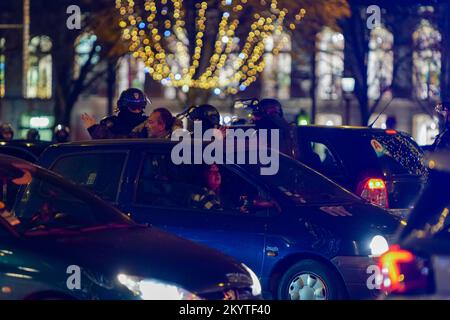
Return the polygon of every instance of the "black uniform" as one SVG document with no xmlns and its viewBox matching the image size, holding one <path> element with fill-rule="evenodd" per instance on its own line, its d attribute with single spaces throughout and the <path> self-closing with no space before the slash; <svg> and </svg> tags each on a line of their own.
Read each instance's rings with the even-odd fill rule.
<svg viewBox="0 0 450 320">
<path fill-rule="evenodd" d="M 94 125 L 88 128 L 89 133 L 93 139 L 105 139 L 122 138 L 126 138 L 130 137 L 134 128 L 140 125 L 147 120 L 147 116 L 143 114 L 139 114 L 133 113 L 127 110 L 121 110 L 116 117 L 116 115 L 107 117 L 101 120 L 99 124 Z"/>
<path fill-rule="evenodd" d="M 120 112 L 115 116 L 110 116 L 101 120 L 99 124 L 96 124 L 88 128 L 89 133 L 93 139 L 109 139 L 118 138 L 141 137 L 139 133 L 137 135 L 132 133 L 134 128 L 143 124 L 148 118 L 144 113 L 144 109 L 147 104 L 148 100 L 144 93 L 140 90 L 135 88 L 130 88 L 123 91 L 120 96 L 117 105 Z M 137 112 L 129 111 L 133 110 Z"/>
</svg>

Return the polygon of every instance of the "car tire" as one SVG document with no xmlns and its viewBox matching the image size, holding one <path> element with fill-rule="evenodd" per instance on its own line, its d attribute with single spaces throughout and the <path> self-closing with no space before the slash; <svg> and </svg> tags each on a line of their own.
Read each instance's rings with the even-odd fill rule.
<svg viewBox="0 0 450 320">
<path fill-rule="evenodd" d="M 277 293 L 278 300 L 334 300 L 343 299 L 347 296 L 345 287 L 336 271 L 326 265 L 315 260 L 307 259 L 298 262 L 285 271 L 279 282 Z"/>
</svg>

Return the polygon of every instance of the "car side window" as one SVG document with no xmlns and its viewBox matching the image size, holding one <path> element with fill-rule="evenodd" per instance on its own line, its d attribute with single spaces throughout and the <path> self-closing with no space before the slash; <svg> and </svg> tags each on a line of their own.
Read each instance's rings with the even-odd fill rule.
<svg viewBox="0 0 450 320">
<path fill-rule="evenodd" d="M 211 165 L 173 165 L 169 155 L 159 154 L 149 154 L 144 159 L 140 172 L 135 194 L 135 204 L 184 209 L 195 209 L 227 214 L 240 213 L 249 213 L 251 201 L 259 199 L 260 193 L 257 187 L 253 185 L 239 175 L 224 166 Z"/>
<path fill-rule="evenodd" d="M 342 170 L 338 162 L 336 157 L 327 145 L 321 142 L 313 141 L 309 141 L 306 148 L 301 153 L 301 159 L 303 163 L 314 169 L 327 176 L 334 176 L 339 175 Z"/>
<path fill-rule="evenodd" d="M 144 158 L 140 171 L 135 193 L 134 200 L 135 204 L 168 207 L 185 207 L 189 200 L 189 195 L 193 187 L 193 181 L 195 178 L 192 171 L 188 165 L 176 165 L 171 161 L 170 154 L 147 154 Z"/>
<path fill-rule="evenodd" d="M 76 184 L 87 188 L 94 192 L 104 200 L 114 202 L 116 200 L 126 155 L 125 153 L 94 153 L 90 154 L 77 154 L 65 156 L 57 160 L 51 169 L 67 178 Z"/>
</svg>

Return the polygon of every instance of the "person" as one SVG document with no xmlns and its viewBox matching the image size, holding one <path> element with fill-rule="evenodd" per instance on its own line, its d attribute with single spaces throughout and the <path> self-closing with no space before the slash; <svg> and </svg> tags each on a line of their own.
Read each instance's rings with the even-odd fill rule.
<svg viewBox="0 0 450 320">
<path fill-rule="evenodd" d="M 64 143 L 69 141 L 70 135 L 70 131 L 69 127 L 59 124 L 55 127 L 53 134 L 53 138 L 54 142 L 60 143 Z"/>
<path fill-rule="evenodd" d="M 0 125 L 0 140 L 4 140 L 8 141 L 12 140 L 14 136 L 14 132 L 11 125 L 8 123 L 4 123 Z"/>
<path fill-rule="evenodd" d="M 175 119 L 169 110 L 165 108 L 156 108 L 150 115 L 147 120 L 132 130 L 131 137 L 146 137 L 151 138 L 170 139 L 173 130 L 175 125 Z"/>
<path fill-rule="evenodd" d="M 203 176 L 204 185 L 199 192 L 193 194 L 191 198 L 192 206 L 193 208 L 209 210 L 222 210 L 220 195 L 221 180 L 221 176 L 219 168 L 216 164 L 212 164 L 207 166 L 202 172 Z"/>
<path fill-rule="evenodd" d="M 253 124 L 254 122 L 256 130 L 265 129 L 270 130 L 275 129 L 279 129 L 280 149 L 279 151 L 295 159 L 299 159 L 298 142 L 295 127 L 291 126 L 284 117 L 281 103 L 275 99 L 262 99 L 257 105 L 253 107 L 252 116 Z"/>
<path fill-rule="evenodd" d="M 143 123 L 148 117 L 144 114 L 144 110 L 149 100 L 141 90 L 134 88 L 130 88 L 121 92 L 117 105 L 119 111 L 117 115 L 110 116 L 103 119 L 97 124 L 95 119 L 89 115 L 85 113 L 81 116 L 84 125 L 93 139 L 128 138 L 135 127 Z"/>
<path fill-rule="evenodd" d="M 248 195 L 244 194 L 240 194 L 238 200 L 236 197 L 233 202 L 233 197 L 231 197 L 229 192 L 221 194 L 222 180 L 220 170 L 217 164 L 213 164 L 209 165 L 206 165 L 202 171 L 202 175 L 203 187 L 191 196 L 191 207 L 193 208 L 207 210 L 236 210 L 242 213 L 249 213 L 250 209 L 253 205 L 257 204 L 261 207 L 266 205 L 266 202 L 250 200 Z"/>
<path fill-rule="evenodd" d="M 436 138 L 432 146 L 432 151 L 436 151 L 444 149 L 450 149 L 450 100 L 446 100 L 438 104 L 435 109 L 437 113 L 443 116 L 444 120 L 444 125 L 443 129 Z"/>
<path fill-rule="evenodd" d="M 184 117 L 193 122 L 201 121 L 202 125 L 202 134 L 209 129 L 217 129 L 221 130 L 222 128 L 220 124 L 220 114 L 217 109 L 213 106 L 209 104 L 204 104 L 200 105 L 192 106 L 176 116 L 176 119 L 179 121 Z"/>
<path fill-rule="evenodd" d="M 33 128 L 27 131 L 26 140 L 33 141 L 39 141 L 40 139 L 40 135 L 38 130 Z"/>
</svg>

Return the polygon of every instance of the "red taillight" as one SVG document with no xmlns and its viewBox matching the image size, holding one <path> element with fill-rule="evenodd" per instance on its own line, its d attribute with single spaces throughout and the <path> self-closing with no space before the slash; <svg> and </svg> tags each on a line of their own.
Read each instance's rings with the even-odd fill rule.
<svg viewBox="0 0 450 320">
<path fill-rule="evenodd" d="M 389 130 L 385 130 L 385 133 L 389 135 L 393 135 L 397 134 L 397 131 L 392 129 L 387 129 Z"/>
<path fill-rule="evenodd" d="M 387 188 L 385 183 L 383 179 L 375 178 L 370 178 L 361 182 L 358 187 L 357 192 L 361 197 L 376 205 L 386 208 L 389 208 Z"/>
<path fill-rule="evenodd" d="M 430 287 L 431 283 L 429 280 L 429 270 L 425 260 L 419 258 L 409 251 L 401 249 L 399 246 L 392 246 L 389 251 L 384 254 L 379 258 L 378 263 L 380 269 L 383 277 L 381 285 L 381 289 L 389 293 L 406 293 L 427 292 Z"/>
</svg>

